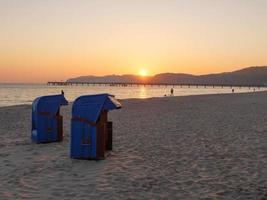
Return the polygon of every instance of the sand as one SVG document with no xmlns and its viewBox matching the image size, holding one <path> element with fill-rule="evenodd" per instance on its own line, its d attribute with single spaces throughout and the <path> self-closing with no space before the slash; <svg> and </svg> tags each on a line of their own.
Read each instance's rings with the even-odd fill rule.
<svg viewBox="0 0 267 200">
<path fill-rule="evenodd" d="M 19 106 L 0 108 L 0 199 L 116 199 L 241 199 L 267 199 L 267 92 L 240 94 L 209 95 L 197 96 L 123 100 L 123 109 L 110 112 L 110 117 L 114 124 L 114 150 L 109 158 L 102 161 L 95 161 L 73 160 L 69 158 L 70 111 L 71 105 L 63 108 L 65 137 L 63 143 L 35 144 L 30 141 L 31 115 L 31 106 Z"/>
</svg>

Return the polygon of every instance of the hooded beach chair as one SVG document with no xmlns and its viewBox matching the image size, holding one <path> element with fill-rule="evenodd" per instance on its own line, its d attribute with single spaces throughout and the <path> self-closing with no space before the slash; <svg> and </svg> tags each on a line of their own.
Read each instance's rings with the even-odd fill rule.
<svg viewBox="0 0 267 200">
<path fill-rule="evenodd" d="M 71 150 L 70 154 L 71 158 L 86 159 L 104 159 L 108 151 L 112 149 L 112 122 L 108 122 L 108 111 L 121 108 L 121 104 L 110 94 L 100 94 L 96 95 L 81 96 L 74 101 L 72 109 L 71 132 Z"/>
<path fill-rule="evenodd" d="M 60 114 L 60 107 L 63 105 L 68 105 L 68 103 L 64 96 L 64 95 L 63 91 L 62 94 L 58 95 L 45 96 L 35 99 L 32 105 L 32 129 L 31 138 L 33 142 L 40 143 L 59 142 L 63 140 L 63 119 L 61 115 Z"/>
</svg>

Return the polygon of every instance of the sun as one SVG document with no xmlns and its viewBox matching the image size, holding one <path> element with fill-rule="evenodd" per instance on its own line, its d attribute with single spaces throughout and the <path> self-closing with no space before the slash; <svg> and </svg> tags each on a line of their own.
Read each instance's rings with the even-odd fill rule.
<svg viewBox="0 0 267 200">
<path fill-rule="evenodd" d="M 147 76 L 148 74 L 147 70 L 146 69 L 142 69 L 139 71 L 139 75 L 143 77 Z"/>
</svg>

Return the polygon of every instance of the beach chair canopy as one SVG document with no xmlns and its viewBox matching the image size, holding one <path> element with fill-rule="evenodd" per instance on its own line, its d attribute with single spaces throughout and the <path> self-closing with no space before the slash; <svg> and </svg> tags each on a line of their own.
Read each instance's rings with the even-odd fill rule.
<svg viewBox="0 0 267 200">
<path fill-rule="evenodd" d="M 108 94 L 100 94 L 96 95 L 92 95 L 82 96 L 76 99 L 73 104 L 72 112 L 72 116 L 82 118 L 92 122 L 97 122 L 100 116 L 102 111 L 107 111 L 121 108 L 121 105 L 119 101 L 115 99 L 116 98 L 112 95 Z"/>
<path fill-rule="evenodd" d="M 57 95 L 43 96 L 36 99 L 34 101 L 32 105 L 32 109 L 33 113 L 48 113 L 51 115 L 56 115 L 58 112 L 60 108 L 60 106 L 64 105 L 68 105 L 68 101 L 65 98 L 63 94 L 59 94 L 61 95 Z"/>
</svg>

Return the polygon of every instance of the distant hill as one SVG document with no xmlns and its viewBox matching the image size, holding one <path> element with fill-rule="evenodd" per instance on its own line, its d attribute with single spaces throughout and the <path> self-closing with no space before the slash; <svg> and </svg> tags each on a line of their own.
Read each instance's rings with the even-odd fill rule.
<svg viewBox="0 0 267 200">
<path fill-rule="evenodd" d="M 143 78 L 139 76 L 133 75 L 119 75 L 97 76 L 83 76 L 67 80 L 67 82 L 82 82 L 93 83 L 97 82 L 104 83 L 141 83 L 148 82 L 146 83 L 165 84 L 210 84 L 221 85 L 219 84 L 228 85 L 267 85 L 267 66 L 262 66 L 260 67 L 251 67 L 231 72 L 220 73 L 216 74 L 200 75 L 199 76 L 190 74 L 174 73 L 164 73 L 153 76 Z"/>
</svg>

